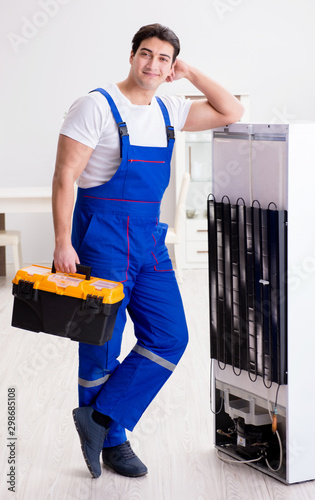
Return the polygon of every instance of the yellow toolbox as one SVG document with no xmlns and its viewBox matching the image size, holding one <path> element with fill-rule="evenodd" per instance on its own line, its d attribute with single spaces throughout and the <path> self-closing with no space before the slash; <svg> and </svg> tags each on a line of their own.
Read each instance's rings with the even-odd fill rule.
<svg viewBox="0 0 315 500">
<path fill-rule="evenodd" d="M 77 274 L 69 274 L 56 272 L 53 265 L 52 269 L 42 266 L 32 265 L 18 271 L 13 281 L 13 291 L 14 299 L 12 319 L 12 326 L 22 329 L 37 332 L 42 332 L 68 338 L 75 341 L 96 345 L 102 345 L 107 341 L 111 339 L 118 310 L 124 297 L 123 287 L 121 283 L 111 281 L 90 276 L 91 268 L 85 266 L 77 265 Z"/>
</svg>

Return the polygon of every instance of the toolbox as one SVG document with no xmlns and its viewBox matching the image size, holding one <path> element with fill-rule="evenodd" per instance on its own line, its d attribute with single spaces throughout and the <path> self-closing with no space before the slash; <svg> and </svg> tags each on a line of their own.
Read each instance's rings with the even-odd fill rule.
<svg viewBox="0 0 315 500">
<path fill-rule="evenodd" d="M 45 333 L 68 338 L 75 341 L 96 345 L 102 345 L 111 339 L 118 310 L 124 297 L 123 287 L 121 283 L 111 281 L 90 276 L 91 268 L 86 266 L 77 265 L 77 273 L 71 274 L 56 272 L 54 265 L 50 268 L 36 265 L 32 265 L 18 271 L 13 281 L 13 291 L 14 299 L 12 319 L 12 326 L 26 330 Z"/>
</svg>

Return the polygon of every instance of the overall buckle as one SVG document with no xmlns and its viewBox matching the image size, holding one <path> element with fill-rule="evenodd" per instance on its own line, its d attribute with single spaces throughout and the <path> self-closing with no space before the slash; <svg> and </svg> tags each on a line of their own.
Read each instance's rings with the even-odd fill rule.
<svg viewBox="0 0 315 500">
<path fill-rule="evenodd" d="M 175 134 L 174 127 L 172 126 L 167 126 L 166 128 L 167 138 L 168 142 L 170 140 L 175 140 Z"/>
<path fill-rule="evenodd" d="M 126 123 L 124 122 L 119 122 L 118 124 L 120 137 L 123 137 L 129 135 L 128 133 L 128 129 Z"/>
<path fill-rule="evenodd" d="M 125 122 L 120 122 L 116 125 L 118 125 L 118 127 L 120 138 L 120 158 L 122 158 L 122 149 L 123 137 L 129 136 L 128 130 L 127 126 Z"/>
</svg>

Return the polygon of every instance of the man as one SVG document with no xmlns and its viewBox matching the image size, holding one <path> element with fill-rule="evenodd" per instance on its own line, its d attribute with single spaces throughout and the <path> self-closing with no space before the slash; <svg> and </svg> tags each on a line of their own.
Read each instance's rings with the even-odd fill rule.
<svg viewBox="0 0 315 500">
<path fill-rule="evenodd" d="M 196 131 L 209 129 L 238 121 L 244 110 L 236 98 L 200 71 L 176 58 L 180 49 L 178 38 L 171 30 L 158 24 L 143 26 L 133 38 L 129 74 L 124 81 L 98 89 L 77 100 L 71 108 L 62 127 L 59 140 L 53 186 L 53 209 L 55 233 L 55 246 L 54 259 L 56 270 L 74 274 L 76 263 L 91 265 L 93 276 L 123 282 L 125 298 L 118 312 L 112 339 L 103 346 L 79 344 L 79 406 L 73 413 L 85 461 L 93 477 L 101 475 L 100 458 L 101 451 L 104 464 L 123 475 L 137 477 L 147 473 L 147 468 L 133 452 L 126 437 L 125 428 L 132 431 L 144 411 L 176 367 L 187 345 L 188 335 L 184 312 L 176 280 L 164 241 L 168 226 L 159 222 L 160 202 L 169 181 L 171 156 L 174 142 L 174 130 Z M 206 98 L 193 102 L 168 95 L 159 100 L 153 96 L 161 83 L 187 78 Z M 137 344 L 122 363 L 117 362 L 126 318 L 126 308 L 133 322 Z M 71 240 L 71 217 L 73 206 L 73 185 L 76 180 L 79 186 L 74 214 Z"/>
</svg>

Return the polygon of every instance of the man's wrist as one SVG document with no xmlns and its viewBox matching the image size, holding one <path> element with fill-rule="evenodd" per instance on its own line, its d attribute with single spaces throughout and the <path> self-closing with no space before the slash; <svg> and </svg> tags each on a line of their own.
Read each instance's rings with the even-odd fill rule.
<svg viewBox="0 0 315 500">
<path fill-rule="evenodd" d="M 58 247 L 63 247 L 67 246 L 72 245 L 71 241 L 71 237 L 67 235 L 65 236 L 64 234 L 59 236 L 60 235 L 55 236 L 55 246 Z"/>
<path fill-rule="evenodd" d="M 189 81 L 195 86 L 197 86 L 200 79 L 201 76 L 202 78 L 202 72 L 195 67 L 189 65 L 186 72 L 185 78 Z"/>
</svg>

